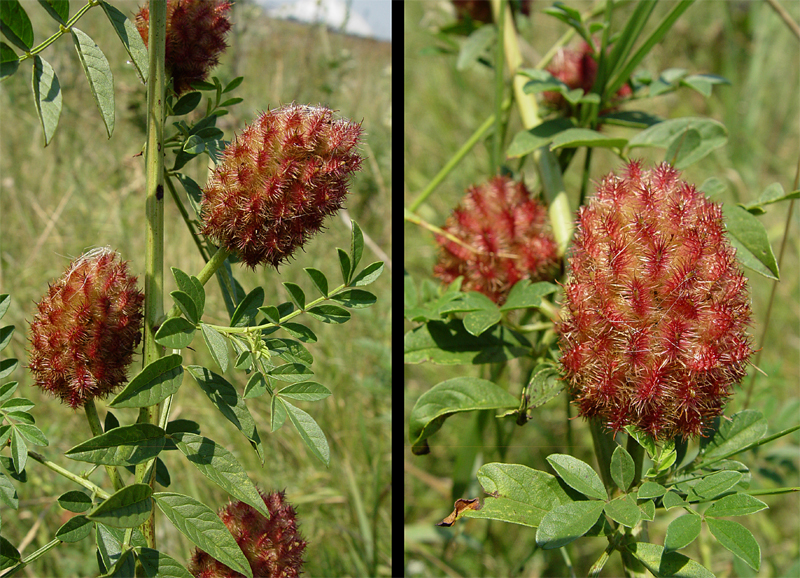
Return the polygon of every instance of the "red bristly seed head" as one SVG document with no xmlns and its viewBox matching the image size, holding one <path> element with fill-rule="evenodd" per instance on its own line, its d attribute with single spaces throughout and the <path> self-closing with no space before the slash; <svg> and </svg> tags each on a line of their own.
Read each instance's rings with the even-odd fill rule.
<svg viewBox="0 0 800 578">
<path fill-rule="evenodd" d="M 273 492 L 267 495 L 258 490 L 270 514 L 270 519 L 264 516 L 251 506 L 241 501 L 229 504 L 219 512 L 219 516 L 233 536 L 249 562 L 254 577 L 265 578 L 296 578 L 301 572 L 303 561 L 302 557 L 307 544 L 298 531 L 295 510 L 285 499 L 284 492 Z M 200 549 L 195 549 L 188 567 L 189 572 L 196 578 L 243 578 L 242 574 L 234 571 Z"/>
<path fill-rule="evenodd" d="M 189 90 L 191 82 L 204 81 L 209 71 L 219 63 L 219 56 L 228 47 L 225 38 L 231 26 L 228 14 L 233 2 L 225 0 L 167 0 L 166 46 L 165 65 L 173 80 L 174 91 L 179 95 Z M 149 33 L 149 7 L 144 5 L 136 16 L 136 25 L 146 45 Z"/>
<path fill-rule="evenodd" d="M 133 353 L 141 338 L 143 294 L 136 287 L 136 277 L 128 275 L 126 262 L 119 261 L 117 253 L 108 248 L 99 248 L 85 254 L 73 262 L 62 277 L 51 285 L 48 292 L 37 305 L 37 312 L 31 325 L 30 334 L 31 347 L 29 365 L 37 386 L 57 396 L 73 409 L 85 405 L 87 401 L 105 396 L 127 380 L 126 371 L 132 360 Z"/>
<path fill-rule="evenodd" d="M 563 367 L 582 417 L 598 417 L 615 432 L 630 424 L 659 440 L 701 434 L 722 411 L 733 386 L 743 379 L 752 349 L 746 329 L 751 315 L 747 284 L 724 230 L 722 211 L 692 185 L 680 180 L 678 171 L 666 163 L 646 172 L 638 162 L 631 162 L 621 178 L 612 173 L 602 180 L 593 199 L 580 210 L 571 257 L 559 331 Z"/>
<path fill-rule="evenodd" d="M 301 106 L 292 104 L 264 113 L 229 144 L 203 191 L 202 207 L 203 233 L 210 236 L 235 253 L 251 268 L 259 264 L 269 264 L 275 267 L 286 260 L 313 235 L 321 229 L 325 218 L 340 209 L 348 192 L 349 176 L 361 167 L 362 158 L 356 150 L 362 131 L 361 125 L 345 120 L 334 120 L 332 111 L 324 107 Z"/>
<path fill-rule="evenodd" d="M 556 78 L 564 83 L 570 90 L 582 89 L 585 95 L 591 91 L 597 75 L 598 64 L 588 43 L 584 42 L 580 49 L 562 49 L 557 52 L 547 70 Z M 572 111 L 572 106 L 560 92 L 546 91 L 543 94 L 545 101 L 555 108 L 568 112 Z M 631 95 L 631 89 L 626 83 L 616 93 L 614 100 L 621 100 Z"/>
<path fill-rule="evenodd" d="M 448 284 L 463 275 L 462 291 L 479 291 L 500 305 L 504 303 L 513 285 L 524 278 L 533 281 L 552 280 L 558 270 L 557 244 L 548 228 L 548 215 L 546 207 L 533 198 L 522 182 L 517 183 L 505 176 L 498 176 L 481 186 L 471 187 L 460 204 L 448 218 L 442 230 L 459 241 L 438 234 L 436 241 L 441 247 L 439 260 L 433 273 Z"/>
</svg>

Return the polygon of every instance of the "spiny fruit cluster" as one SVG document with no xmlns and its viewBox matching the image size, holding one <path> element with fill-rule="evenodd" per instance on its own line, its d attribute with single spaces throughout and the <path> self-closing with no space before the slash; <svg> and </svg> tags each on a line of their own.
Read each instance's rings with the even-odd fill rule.
<svg viewBox="0 0 800 578">
<path fill-rule="evenodd" d="M 267 578 L 296 578 L 301 572 L 303 561 L 302 556 L 307 544 L 298 531 L 295 510 L 285 499 L 284 492 L 274 492 L 267 495 L 258 490 L 270 514 L 269 520 L 251 506 L 241 501 L 229 504 L 219 512 L 219 516 L 236 540 L 250 564 L 254 577 Z M 235 572 L 200 549 L 196 549 L 191 559 L 188 569 L 195 578 L 243 578 L 242 574 Z"/>
<path fill-rule="evenodd" d="M 143 293 L 136 288 L 136 277 L 128 275 L 126 262 L 119 261 L 117 253 L 107 248 L 99 248 L 85 254 L 73 262 L 62 277 L 51 285 L 48 292 L 37 305 L 37 312 L 31 325 L 29 367 L 39 387 L 57 396 L 72 408 L 85 405 L 87 401 L 106 395 L 127 380 L 126 369 L 131 362 L 133 353 L 141 338 Z"/>
<path fill-rule="evenodd" d="M 584 42 L 580 49 L 562 49 L 557 52 L 547 70 L 556 78 L 561 81 L 571 90 L 582 89 L 584 94 L 588 94 L 591 90 L 597 77 L 598 64 L 588 43 Z M 573 107 L 560 92 L 547 91 L 542 94 L 546 102 L 555 108 L 570 113 Z M 626 83 L 619 89 L 614 97 L 615 102 L 628 97 L 632 91 Z"/>
<path fill-rule="evenodd" d="M 557 245 L 548 228 L 547 208 L 532 197 L 523 182 L 516 182 L 505 176 L 497 176 L 484 185 L 471 187 L 460 204 L 448 218 L 443 230 L 448 236 L 438 235 L 435 240 L 441 247 L 439 260 L 433 273 L 448 284 L 463 275 L 462 290 L 480 292 L 499 304 L 504 303 L 513 285 L 525 278 L 535 281 L 551 280 L 558 271 Z"/>
<path fill-rule="evenodd" d="M 348 190 L 348 181 L 351 174 L 360 168 L 362 160 L 356 149 L 362 132 L 361 125 L 345 120 L 334 120 L 332 111 L 324 107 L 301 106 L 292 104 L 263 113 L 253 124 L 246 127 L 228 146 L 203 192 L 202 207 L 203 233 L 210 236 L 235 253 L 251 268 L 259 264 L 269 264 L 275 267 L 286 260 L 314 234 L 320 230 L 326 216 L 333 214 L 341 208 Z"/>
<path fill-rule="evenodd" d="M 721 414 L 732 387 L 743 379 L 752 349 L 746 329 L 751 318 L 747 282 L 738 265 L 735 251 L 725 237 L 722 211 L 692 185 L 680 180 L 678 171 L 665 163 L 651 170 L 643 170 L 639 162 L 631 162 L 621 178 L 612 173 L 602 180 L 592 201 L 580 210 L 573 247 L 559 330 L 563 366 L 582 416 L 600 418 L 609 429 L 617 431 L 630 424 L 658 439 L 700 435 L 714 417 Z"/>
<path fill-rule="evenodd" d="M 218 64 L 220 55 L 227 47 L 225 37 L 231 26 L 228 13 L 233 3 L 226 0 L 167 0 L 166 46 L 165 65 L 173 80 L 173 90 L 179 95 L 189 90 L 191 83 L 205 80 L 209 71 Z M 136 25 L 143 40 L 147 45 L 149 32 L 149 7 L 144 5 L 136 16 Z"/>
</svg>

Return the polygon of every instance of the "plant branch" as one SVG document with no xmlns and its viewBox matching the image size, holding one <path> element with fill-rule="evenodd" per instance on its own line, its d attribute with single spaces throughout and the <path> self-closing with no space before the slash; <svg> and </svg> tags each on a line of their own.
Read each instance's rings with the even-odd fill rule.
<svg viewBox="0 0 800 578">
<path fill-rule="evenodd" d="M 55 463 L 47 459 L 39 453 L 29 450 L 28 454 L 31 458 L 66 478 L 82 486 L 101 498 L 106 499 L 111 496 L 110 494 L 92 482 L 80 476 L 69 471 Z"/>
<path fill-rule="evenodd" d="M 91 399 L 84 405 L 84 409 L 92 434 L 96 437 L 103 434 L 103 430 L 99 418 L 94 399 Z M 119 472 L 115 466 L 106 465 L 105 468 L 116 492 L 120 490 L 126 485 L 122 481 Z"/>
</svg>

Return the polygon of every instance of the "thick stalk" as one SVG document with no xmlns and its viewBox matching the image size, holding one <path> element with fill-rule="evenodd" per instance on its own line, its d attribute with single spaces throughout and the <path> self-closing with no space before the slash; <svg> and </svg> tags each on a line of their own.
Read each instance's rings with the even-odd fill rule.
<svg viewBox="0 0 800 578">
<path fill-rule="evenodd" d="M 161 356 L 161 348 L 154 342 L 155 326 L 163 314 L 164 186 L 164 172 L 163 129 L 165 114 L 165 94 L 166 74 L 165 70 L 166 2 L 162 0 L 150 0 L 149 5 L 150 16 L 148 45 L 149 65 L 147 103 L 146 190 L 146 262 L 145 285 L 145 324 L 143 354 L 143 365 L 147 366 Z M 149 547 L 155 548 L 154 509 L 149 519 L 141 528 Z M 156 423 L 159 408 L 155 405 L 140 410 L 139 422 Z M 136 466 L 136 482 L 153 483 L 153 476 L 144 481 L 148 463 L 143 463 Z"/>
<path fill-rule="evenodd" d="M 104 433 L 100 422 L 98 413 L 93 399 L 90 399 L 84 406 L 85 413 L 92 433 L 95 437 L 103 434 Z M 105 468 L 116 492 L 117 491 L 121 490 L 124 486 L 116 466 L 105 466 Z"/>
</svg>

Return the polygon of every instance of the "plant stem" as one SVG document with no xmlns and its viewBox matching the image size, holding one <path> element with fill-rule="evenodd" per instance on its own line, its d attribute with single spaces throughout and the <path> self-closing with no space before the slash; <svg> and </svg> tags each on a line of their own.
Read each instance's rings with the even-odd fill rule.
<svg viewBox="0 0 800 578">
<path fill-rule="evenodd" d="M 36 560 L 42 556 L 47 552 L 62 543 L 60 539 L 53 539 L 42 547 L 25 558 L 21 560 L 13 567 L 2 575 L 6 576 L 10 576 L 12 575 L 25 566 Z"/>
<path fill-rule="evenodd" d="M 28 454 L 31 458 L 66 478 L 82 486 L 101 498 L 106 499 L 111 495 L 97 485 L 82 477 L 67 470 L 55 463 L 47 459 L 39 453 L 29 450 Z"/>
<path fill-rule="evenodd" d="M 91 399 L 84 405 L 84 409 L 92 434 L 96 437 L 104 433 L 100 422 L 98 413 L 93 399 Z M 105 467 L 114 488 L 117 491 L 121 490 L 125 485 L 122 481 L 116 466 L 105 465 Z"/>
<path fill-rule="evenodd" d="M 48 47 L 65 34 L 69 34 L 73 25 L 77 23 L 86 12 L 100 3 L 95 0 L 90 0 L 87 4 L 80 9 L 64 25 L 60 25 L 59 30 L 40 44 L 30 50 L 19 57 L 19 62 L 38 54 Z"/>
<path fill-rule="evenodd" d="M 162 356 L 161 348 L 154 341 L 156 321 L 163 315 L 164 190 L 164 170 L 163 131 L 165 115 L 165 88 L 166 82 L 165 59 L 166 29 L 166 3 L 162 0 L 150 0 L 149 5 L 150 16 L 148 45 L 149 63 L 147 103 L 148 118 L 147 129 L 146 164 L 146 250 L 144 354 L 143 365 L 146 366 Z M 153 506 L 150 517 L 141 527 L 149 548 L 156 548 Z M 159 409 L 157 405 L 140 409 L 139 422 L 156 423 Z M 153 474 L 146 482 L 144 478 L 149 463 L 141 463 L 136 466 L 136 483 L 153 483 Z"/>
</svg>

